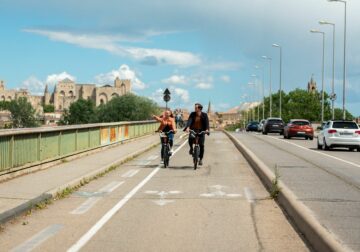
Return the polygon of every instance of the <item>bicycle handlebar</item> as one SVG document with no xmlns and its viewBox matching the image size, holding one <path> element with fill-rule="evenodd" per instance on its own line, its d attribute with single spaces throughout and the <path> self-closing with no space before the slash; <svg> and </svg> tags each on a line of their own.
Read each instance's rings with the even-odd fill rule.
<svg viewBox="0 0 360 252">
<path fill-rule="evenodd" d="M 174 133 L 174 134 L 176 133 L 172 130 L 171 130 L 167 132 L 160 131 L 156 131 L 160 133 L 158 134 L 162 137 L 166 137 L 165 136 L 167 137 L 169 134 Z"/>
<path fill-rule="evenodd" d="M 189 132 L 195 135 L 201 135 L 205 134 L 209 135 L 209 132 L 203 131 L 202 131 L 198 133 L 193 130 L 190 129 Z"/>
</svg>

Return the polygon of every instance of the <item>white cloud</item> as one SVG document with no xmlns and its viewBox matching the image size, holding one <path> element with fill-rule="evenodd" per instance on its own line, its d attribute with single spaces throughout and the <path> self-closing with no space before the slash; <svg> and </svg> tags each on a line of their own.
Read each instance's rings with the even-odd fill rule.
<svg viewBox="0 0 360 252">
<path fill-rule="evenodd" d="M 32 94 L 39 95 L 43 95 L 44 93 L 45 88 L 45 84 L 40 80 L 38 79 L 34 76 L 30 76 L 29 78 L 22 82 L 22 88 L 26 89 Z"/>
<path fill-rule="evenodd" d="M 73 81 L 76 81 L 76 78 L 73 76 L 64 71 L 64 72 L 57 74 L 48 75 L 46 81 L 46 83 L 52 86 L 53 86 L 58 83 L 58 82 L 63 80 L 67 78 Z"/>
<path fill-rule="evenodd" d="M 199 83 L 194 87 L 201 89 L 211 89 L 213 87 L 211 83 L 199 82 L 201 83 Z"/>
<path fill-rule="evenodd" d="M 139 61 L 145 64 L 152 65 L 164 64 L 175 65 L 185 67 L 198 65 L 202 62 L 199 56 L 189 52 L 176 51 L 172 50 L 166 50 L 153 48 L 127 47 L 119 45 L 118 43 L 131 40 L 123 36 L 88 34 L 84 33 L 80 34 L 64 31 L 56 31 L 36 29 L 24 29 L 25 32 L 33 33 L 47 37 L 51 40 L 63 42 L 86 48 L 99 49 L 118 55 L 131 58 Z"/>
<path fill-rule="evenodd" d="M 186 84 L 187 82 L 186 77 L 183 75 L 173 75 L 168 78 L 161 81 L 164 83 L 169 84 Z"/>
<path fill-rule="evenodd" d="M 231 79 L 229 76 L 225 75 L 223 75 L 223 77 L 222 75 L 220 79 L 224 82 L 227 83 L 229 83 Z"/>
<path fill-rule="evenodd" d="M 188 103 L 190 99 L 189 95 L 189 91 L 184 89 L 179 88 L 175 88 L 175 90 L 174 90 L 176 95 L 180 97 L 181 101 L 185 103 Z"/>
<path fill-rule="evenodd" d="M 95 77 L 96 81 L 99 83 L 104 84 L 113 83 L 116 77 L 118 77 L 121 79 L 130 79 L 132 83 L 132 87 L 135 89 L 140 90 L 145 89 L 146 85 L 138 78 L 138 74 L 127 65 L 123 64 L 117 70 L 113 70 L 107 73 L 103 73 L 96 76 Z"/>
</svg>

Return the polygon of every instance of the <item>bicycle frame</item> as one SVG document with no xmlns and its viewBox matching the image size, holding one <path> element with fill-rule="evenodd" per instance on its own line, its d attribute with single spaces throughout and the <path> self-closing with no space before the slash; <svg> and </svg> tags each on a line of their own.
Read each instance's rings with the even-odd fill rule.
<svg viewBox="0 0 360 252">
<path fill-rule="evenodd" d="M 168 131 L 170 132 L 160 132 L 159 135 L 161 139 L 162 146 L 161 151 L 161 155 L 163 159 L 165 168 L 168 167 L 169 163 L 170 155 L 170 150 L 169 137 L 168 135 L 174 132 L 172 131 Z"/>
<path fill-rule="evenodd" d="M 198 133 L 193 130 L 190 130 L 190 134 L 195 140 L 194 139 L 193 156 L 192 154 L 193 158 L 194 168 L 196 171 L 198 163 L 200 154 L 200 149 L 199 140 L 200 136 L 205 134 L 206 132 L 207 131 L 202 131 Z"/>
</svg>

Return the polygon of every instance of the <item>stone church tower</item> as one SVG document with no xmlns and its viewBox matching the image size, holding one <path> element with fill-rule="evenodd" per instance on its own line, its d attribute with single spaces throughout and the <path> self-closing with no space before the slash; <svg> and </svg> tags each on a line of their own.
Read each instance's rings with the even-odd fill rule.
<svg viewBox="0 0 360 252">
<path fill-rule="evenodd" d="M 308 85 L 307 89 L 309 93 L 315 93 L 317 90 L 317 85 L 313 78 L 313 74 L 311 77 L 311 79 L 308 83 Z"/>
</svg>

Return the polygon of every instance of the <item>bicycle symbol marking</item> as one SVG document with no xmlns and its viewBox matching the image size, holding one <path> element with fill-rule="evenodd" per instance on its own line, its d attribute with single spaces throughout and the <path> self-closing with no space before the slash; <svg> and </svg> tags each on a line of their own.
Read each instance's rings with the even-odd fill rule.
<svg viewBox="0 0 360 252">
<path fill-rule="evenodd" d="M 181 194 L 183 192 L 174 190 L 172 191 L 145 191 L 146 194 L 150 194 L 157 195 L 161 198 L 158 200 L 153 200 L 151 201 L 160 206 L 164 206 L 170 203 L 176 202 L 174 201 L 176 200 L 171 200 L 165 199 L 166 196 L 171 195 Z"/>
<path fill-rule="evenodd" d="M 206 198 L 215 197 L 219 198 L 226 197 L 231 198 L 242 197 L 242 194 L 232 193 L 226 193 L 226 192 L 222 190 L 228 187 L 226 186 L 218 185 L 215 185 L 208 187 L 208 190 L 211 192 L 200 194 L 201 197 L 208 197 Z"/>
</svg>

